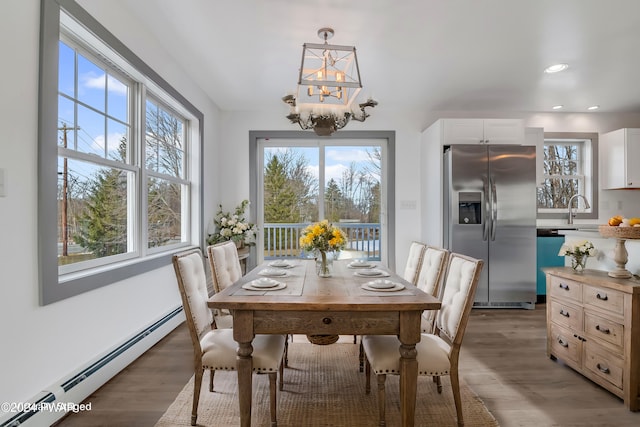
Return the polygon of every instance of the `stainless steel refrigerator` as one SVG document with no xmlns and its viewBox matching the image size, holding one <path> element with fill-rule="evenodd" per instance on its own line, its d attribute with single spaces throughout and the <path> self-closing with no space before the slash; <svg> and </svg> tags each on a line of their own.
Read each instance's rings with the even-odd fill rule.
<svg viewBox="0 0 640 427">
<path fill-rule="evenodd" d="M 444 151 L 444 244 L 449 250 L 485 260 L 485 264 L 475 296 L 474 307 L 516 307 L 533 308 L 536 300 L 536 196 L 535 173 L 535 147 L 510 145 L 452 145 Z"/>
</svg>

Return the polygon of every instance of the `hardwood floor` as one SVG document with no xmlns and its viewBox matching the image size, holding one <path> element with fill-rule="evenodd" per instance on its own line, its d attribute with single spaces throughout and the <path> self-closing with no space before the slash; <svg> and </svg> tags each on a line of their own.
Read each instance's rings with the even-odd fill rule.
<svg viewBox="0 0 640 427">
<path fill-rule="evenodd" d="M 462 377 L 482 399 L 503 427 L 522 426 L 546 427 L 551 426 L 613 426 L 620 427 L 640 425 L 640 414 L 626 410 L 621 400 L 560 363 L 546 358 L 545 305 L 538 305 L 535 310 L 473 309 L 462 349 L 460 365 Z M 56 426 L 153 426 L 193 374 L 191 346 L 187 329 L 183 324 L 122 372 L 85 400 L 92 403 L 92 411 L 73 414 L 58 422 Z"/>
</svg>

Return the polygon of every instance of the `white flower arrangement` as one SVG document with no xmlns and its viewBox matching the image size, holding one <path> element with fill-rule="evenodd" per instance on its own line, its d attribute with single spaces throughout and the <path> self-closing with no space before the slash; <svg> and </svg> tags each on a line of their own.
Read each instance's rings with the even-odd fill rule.
<svg viewBox="0 0 640 427">
<path fill-rule="evenodd" d="M 214 219 L 215 232 L 208 235 L 207 243 L 211 245 L 217 243 L 231 240 L 237 243 L 243 243 L 249 245 L 254 245 L 257 232 L 257 227 L 253 224 L 245 220 L 244 213 L 249 204 L 249 200 L 244 200 L 236 208 L 233 214 L 229 212 L 224 212 L 220 204 L 219 209 Z"/>
<path fill-rule="evenodd" d="M 557 256 L 571 256 L 571 266 L 576 272 L 580 272 L 584 270 L 588 257 L 592 257 L 596 255 L 597 251 L 592 243 L 586 240 L 568 243 L 563 244 Z"/>
<path fill-rule="evenodd" d="M 569 256 L 581 258 L 585 256 L 592 257 L 596 255 L 597 251 L 594 246 L 590 241 L 584 240 L 583 241 L 571 242 L 563 244 L 559 251 L 558 256 Z"/>
</svg>

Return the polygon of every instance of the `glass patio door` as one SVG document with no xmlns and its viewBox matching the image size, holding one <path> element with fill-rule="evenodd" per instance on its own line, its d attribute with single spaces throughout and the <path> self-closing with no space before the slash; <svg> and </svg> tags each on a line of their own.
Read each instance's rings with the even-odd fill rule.
<svg viewBox="0 0 640 427">
<path fill-rule="evenodd" d="M 258 256 L 267 259 L 307 256 L 299 248 L 298 240 L 302 229 L 311 223 L 326 219 L 339 227 L 347 234 L 349 242 L 346 249 L 340 255 L 344 257 L 386 261 L 388 232 L 386 224 L 386 159 L 387 145 L 385 139 L 259 139 L 257 154 L 259 166 L 258 186 L 257 221 L 261 231 L 258 243 Z"/>
</svg>

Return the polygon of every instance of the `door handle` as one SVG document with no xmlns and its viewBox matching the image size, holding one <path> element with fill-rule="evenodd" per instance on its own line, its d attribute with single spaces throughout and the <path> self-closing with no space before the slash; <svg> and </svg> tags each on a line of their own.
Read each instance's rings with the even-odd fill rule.
<svg viewBox="0 0 640 427">
<path fill-rule="evenodd" d="M 483 229 L 483 241 L 487 241 L 489 232 L 490 216 L 490 212 L 491 207 L 490 202 L 490 193 L 487 179 L 489 178 L 483 176 L 483 191 L 485 210 L 484 208 Z"/>
<path fill-rule="evenodd" d="M 492 241 L 495 241 L 496 226 L 497 218 L 497 195 L 495 182 L 490 178 L 491 190 L 491 198 L 492 196 L 491 205 L 491 220 L 490 237 Z"/>
</svg>

